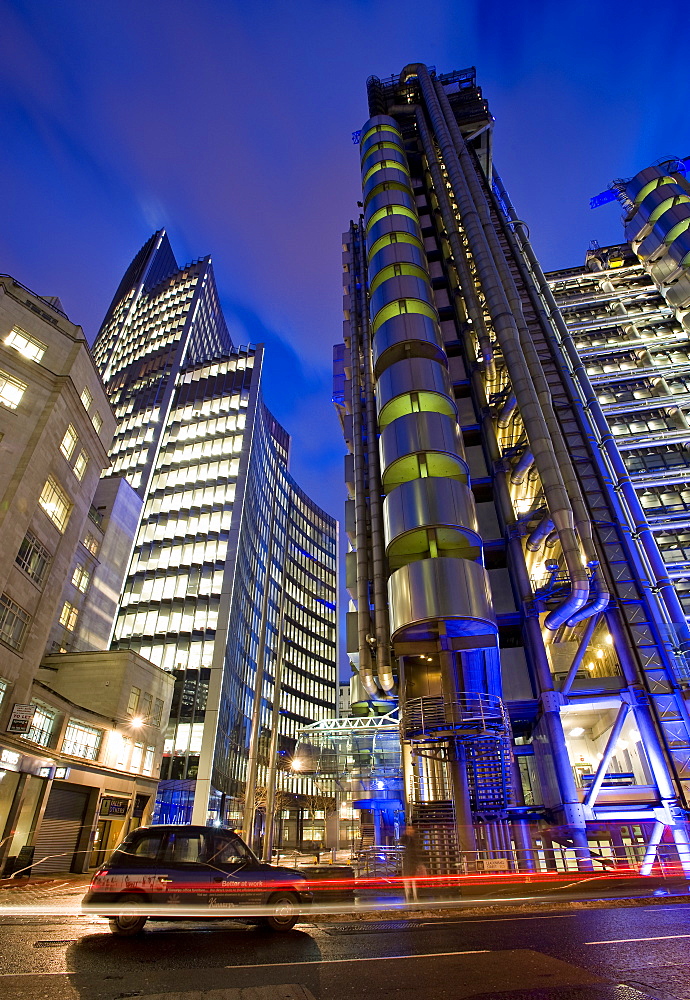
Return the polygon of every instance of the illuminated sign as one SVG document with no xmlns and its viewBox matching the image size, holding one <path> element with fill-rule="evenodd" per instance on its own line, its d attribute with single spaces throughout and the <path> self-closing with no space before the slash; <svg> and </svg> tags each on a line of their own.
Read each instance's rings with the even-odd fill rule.
<svg viewBox="0 0 690 1000">
<path fill-rule="evenodd" d="M 102 797 L 100 805 L 100 816 L 126 816 L 129 804 L 129 799 L 124 799 L 108 797 Z"/>
</svg>

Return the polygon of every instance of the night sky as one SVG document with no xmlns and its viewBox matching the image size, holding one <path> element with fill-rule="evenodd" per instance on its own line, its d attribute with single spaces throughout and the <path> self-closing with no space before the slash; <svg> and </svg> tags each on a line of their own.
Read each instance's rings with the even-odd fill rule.
<svg viewBox="0 0 690 1000">
<path fill-rule="evenodd" d="M 474 65 L 495 119 L 495 161 L 546 269 L 579 264 L 592 238 L 604 245 L 622 239 L 617 205 L 589 211 L 589 197 L 660 158 L 688 156 L 687 7 L 678 3 L 495 2 L 454 0 L 242 0 L 7 0 L 0 4 L 0 189 L 2 193 L 0 268 L 41 295 L 59 294 L 69 316 L 92 340 L 126 266 L 154 229 L 166 226 L 180 263 L 211 253 L 223 304 L 235 344 L 267 342 L 265 401 L 293 436 L 292 470 L 300 484 L 331 513 L 341 516 L 343 445 L 330 401 L 332 344 L 341 338 L 341 234 L 358 208 L 358 154 L 350 136 L 367 118 L 365 82 L 368 75 L 389 76 L 410 62 L 425 62 L 443 72 Z"/>
</svg>

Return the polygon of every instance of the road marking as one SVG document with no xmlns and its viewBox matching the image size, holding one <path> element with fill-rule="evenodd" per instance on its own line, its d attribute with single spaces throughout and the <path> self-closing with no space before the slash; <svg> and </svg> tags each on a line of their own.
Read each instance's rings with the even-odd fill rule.
<svg viewBox="0 0 690 1000">
<path fill-rule="evenodd" d="M 302 961 L 278 963 L 246 964 L 229 965 L 224 968 L 238 970 L 247 969 L 283 967 L 329 964 L 348 964 L 354 962 L 368 962 L 392 960 L 400 960 L 468 955 L 492 953 L 489 949 L 442 952 L 373 957 L 360 957 L 336 959 Z"/>
<path fill-rule="evenodd" d="M 620 939 L 584 942 L 585 945 L 599 945 L 642 942 L 646 941 L 669 940 L 685 938 L 690 938 L 690 934 L 676 934 L 674 935 L 654 936 L 638 938 Z"/>
<path fill-rule="evenodd" d="M 577 915 L 576 912 L 571 914 L 562 914 L 539 916 L 521 916 L 482 918 L 471 918 L 452 920 L 447 920 L 443 918 L 438 918 L 438 920 L 422 922 L 421 926 L 427 927 L 432 926 L 441 927 L 452 924 L 462 924 L 482 922 L 509 922 L 513 923 L 524 920 L 541 920 L 570 918 Z"/>
</svg>

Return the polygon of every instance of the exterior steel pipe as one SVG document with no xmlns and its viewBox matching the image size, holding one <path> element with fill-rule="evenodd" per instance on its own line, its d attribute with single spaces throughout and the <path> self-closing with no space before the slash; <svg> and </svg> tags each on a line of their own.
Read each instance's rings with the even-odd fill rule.
<svg viewBox="0 0 690 1000">
<path fill-rule="evenodd" d="M 553 520 L 547 512 L 527 538 L 526 547 L 528 551 L 533 552 L 538 551 L 541 547 L 545 539 L 550 535 L 553 530 Z"/>
<path fill-rule="evenodd" d="M 555 630 L 585 604 L 589 595 L 589 585 L 574 530 L 573 513 L 551 444 L 550 437 L 522 350 L 516 321 L 511 311 L 478 214 L 427 68 L 420 63 L 416 68 L 420 85 L 453 188 L 494 328 L 510 373 L 517 400 L 544 488 L 547 502 L 559 534 L 571 581 L 571 592 L 562 605 L 547 617 L 548 627 Z"/>
<path fill-rule="evenodd" d="M 360 300 L 365 405 L 366 409 L 368 488 L 371 534 L 375 632 L 376 638 L 376 669 L 378 681 L 385 692 L 393 691 L 395 683 L 390 663 L 390 637 L 388 617 L 381 492 L 378 447 L 376 435 L 376 413 L 369 318 L 365 283 L 361 281 Z M 364 249 L 364 231 L 360 224 L 360 248 Z"/>
<path fill-rule="evenodd" d="M 514 394 L 511 394 L 499 412 L 497 419 L 497 426 L 501 429 L 507 428 L 517 407 L 517 400 Z"/>
<path fill-rule="evenodd" d="M 618 449 L 619 445 L 611 432 L 585 368 L 568 328 L 559 310 L 548 282 L 535 255 L 528 238 L 496 174 L 496 181 L 512 218 L 522 249 L 556 329 L 561 339 L 563 349 L 570 363 L 573 376 L 579 387 L 584 400 L 584 406 L 595 425 L 599 438 L 598 445 L 616 479 L 615 492 L 621 495 L 632 523 L 631 527 L 641 543 L 672 626 L 676 629 L 681 646 L 686 652 L 690 651 L 690 631 L 677 593 L 671 581 L 631 479 Z M 678 432 L 683 440 L 687 440 L 687 432 Z M 669 343 L 680 343 L 677 338 Z"/>
<path fill-rule="evenodd" d="M 534 464 L 534 455 L 528 447 L 516 463 L 511 473 L 510 480 L 513 485 L 521 485 L 524 481 L 529 471 Z"/>
<path fill-rule="evenodd" d="M 528 366 L 536 387 L 550 434 L 558 466 L 561 471 L 573 514 L 575 526 L 587 565 L 592 568 L 596 595 L 593 601 L 576 610 L 566 621 L 570 626 L 605 609 L 610 599 L 606 582 L 600 567 L 594 541 L 592 525 L 572 461 L 552 405 L 550 390 L 522 311 L 522 303 L 490 218 L 489 207 L 472 161 L 467 164 L 466 176 L 475 199 L 486 219 L 486 228 L 494 255 L 504 279 L 504 284 L 521 332 L 521 340 Z M 551 327 L 531 275 L 525 264 L 520 248 L 510 227 L 504 227 L 504 234 L 513 252 L 514 260 L 522 275 L 534 309 L 550 333 Z M 459 153 L 466 148 L 459 130 L 453 120 L 449 127 Z M 446 106 L 448 119 L 453 117 L 444 89 L 437 85 L 442 106 Z M 460 156 L 461 165 L 470 158 Z"/>
<path fill-rule="evenodd" d="M 465 142 L 455 120 L 443 87 L 437 82 L 436 92 L 458 155 L 458 161 L 483 224 L 487 242 L 519 331 L 520 341 L 548 429 L 557 466 L 562 475 L 580 542 L 588 564 L 593 565 L 596 561 L 591 524 L 582 497 L 577 477 L 552 406 L 550 389 L 547 382 L 529 330 L 524 319 L 522 301 L 519 295 L 492 222 L 488 203 L 473 163 L 469 158 Z M 559 608 L 546 618 L 546 627 L 554 627 L 559 620 Z M 576 564 L 578 572 L 587 578 L 580 561 Z M 564 547 L 564 554 L 569 570 L 568 553 Z M 519 267 L 520 259 L 518 254 L 515 260 Z"/>
<path fill-rule="evenodd" d="M 368 638 L 371 630 L 370 608 L 368 588 L 369 570 L 367 551 L 367 512 L 362 426 L 361 360 L 360 354 L 361 306 L 354 286 L 351 291 L 354 316 L 350 328 L 350 341 L 352 385 L 353 448 L 355 492 L 356 557 L 357 563 L 357 622 L 358 630 L 359 676 L 363 686 L 369 695 L 377 696 L 379 691 L 373 676 Z M 360 229 L 353 222 L 350 229 L 351 253 L 363 256 L 363 245 L 360 240 Z"/>
<path fill-rule="evenodd" d="M 522 303 L 490 216 L 489 206 L 473 162 L 467 154 L 467 147 L 455 120 L 443 87 L 437 82 L 436 89 L 458 155 L 458 159 L 483 222 L 488 244 L 493 255 L 510 305 L 515 316 L 526 361 L 536 389 L 549 432 L 558 467 L 561 472 L 573 514 L 575 527 L 588 566 L 598 566 L 598 559 L 594 546 L 592 525 L 585 506 L 577 476 L 552 405 L 551 392 L 546 379 L 528 327 L 524 319 Z M 597 585 L 598 597 L 593 603 L 575 611 L 576 617 L 570 616 L 569 625 L 605 607 L 608 599 L 603 575 L 598 573 Z M 516 264 L 522 271 L 528 293 L 531 285 L 529 276 L 521 266 L 521 256 L 510 231 L 506 230 L 505 235 L 514 252 Z M 558 609 L 546 618 L 547 627 L 552 627 L 559 614 Z M 538 296 L 531 297 L 539 315 Z"/>
<path fill-rule="evenodd" d="M 439 205 L 444 226 L 460 281 L 467 312 L 476 335 L 484 366 L 490 379 L 495 376 L 495 365 L 493 349 L 490 336 L 486 326 L 484 315 L 477 296 L 470 268 L 467 251 L 461 237 L 447 191 L 446 184 L 428 127 L 421 108 L 416 109 L 416 119 L 434 189 Z M 475 356 L 474 347 L 468 357 Z"/>
</svg>

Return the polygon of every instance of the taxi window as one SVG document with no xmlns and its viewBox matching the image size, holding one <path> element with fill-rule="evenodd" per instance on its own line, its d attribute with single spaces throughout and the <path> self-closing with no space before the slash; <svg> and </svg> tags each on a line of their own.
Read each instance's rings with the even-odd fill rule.
<svg viewBox="0 0 690 1000">
<path fill-rule="evenodd" d="M 207 861 L 208 853 L 207 837 L 202 832 L 177 832 L 169 834 L 163 858 L 164 863 L 202 863 Z"/>
<path fill-rule="evenodd" d="M 124 844 L 120 847 L 119 851 L 131 857 L 135 857 L 141 859 L 156 859 L 159 851 L 162 839 L 162 833 L 152 833 L 138 838 L 133 842 L 129 844 Z"/>
<path fill-rule="evenodd" d="M 243 843 L 236 839 L 227 837 L 217 834 L 215 836 L 215 852 L 210 860 L 214 863 L 225 863 L 235 861 L 239 859 L 246 860 L 251 859 L 251 856 Z"/>
</svg>

